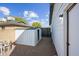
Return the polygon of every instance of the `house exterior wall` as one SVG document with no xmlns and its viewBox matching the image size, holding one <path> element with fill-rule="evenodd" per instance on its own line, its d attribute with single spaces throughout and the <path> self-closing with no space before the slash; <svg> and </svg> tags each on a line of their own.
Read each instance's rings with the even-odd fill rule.
<svg viewBox="0 0 79 59">
<path fill-rule="evenodd" d="M 79 12 L 79 3 L 75 4 L 74 4 L 69 8 L 73 7 L 72 8 L 68 13 L 68 17 L 69 15 L 68 20 L 69 26 L 68 31 L 69 29 L 68 33 L 69 31 L 68 35 L 69 34 L 68 38 L 69 42 L 69 56 L 79 56 L 79 50 L 78 52 L 79 48 L 79 45 L 78 47 L 79 43 L 79 25 L 78 27 L 79 23 L 79 19 L 78 21 L 79 17 L 79 14 L 78 16 Z"/>
<path fill-rule="evenodd" d="M 21 28 L 19 27 L 5 27 L 3 30 L 0 26 L 0 41 L 4 41 L 11 42 L 9 41 L 14 42 L 16 41 L 15 36 L 15 29 L 17 28 Z"/>
<path fill-rule="evenodd" d="M 0 41 L 4 41 L 11 42 L 9 41 L 14 42 L 15 40 L 15 32 L 14 27 L 5 27 L 5 29 L 1 29 L 0 27 Z"/>
<path fill-rule="evenodd" d="M 63 56 L 66 55 L 66 49 L 64 36 L 65 32 L 64 34 L 64 18 L 62 19 L 60 19 L 59 15 L 63 14 L 64 12 L 64 11 L 68 5 L 69 4 L 56 3 L 58 4 L 54 4 L 54 8 L 52 18 L 51 30 L 52 32 L 52 38 L 57 52 L 59 56 Z"/>
</svg>

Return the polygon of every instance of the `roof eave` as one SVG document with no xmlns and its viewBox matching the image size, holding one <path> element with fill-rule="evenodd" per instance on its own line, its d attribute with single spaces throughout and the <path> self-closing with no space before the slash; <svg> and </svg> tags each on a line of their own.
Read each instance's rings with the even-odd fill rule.
<svg viewBox="0 0 79 59">
<path fill-rule="evenodd" d="M 54 3 L 50 3 L 50 9 L 49 20 L 49 25 L 51 25 L 52 21 L 53 10 L 54 8 Z"/>
</svg>

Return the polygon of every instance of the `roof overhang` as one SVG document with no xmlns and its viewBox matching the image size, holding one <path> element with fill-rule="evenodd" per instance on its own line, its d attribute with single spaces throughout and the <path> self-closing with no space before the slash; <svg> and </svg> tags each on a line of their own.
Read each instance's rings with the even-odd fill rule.
<svg viewBox="0 0 79 59">
<path fill-rule="evenodd" d="M 54 3 L 50 3 L 50 9 L 49 20 L 49 25 L 51 25 L 52 21 L 53 10 L 54 8 Z"/>
<path fill-rule="evenodd" d="M 0 27 L 4 28 L 5 27 L 15 27 L 13 26 L 20 27 L 33 27 L 26 24 L 15 22 L 11 22 L 5 21 L 7 22 L 0 22 Z"/>
</svg>

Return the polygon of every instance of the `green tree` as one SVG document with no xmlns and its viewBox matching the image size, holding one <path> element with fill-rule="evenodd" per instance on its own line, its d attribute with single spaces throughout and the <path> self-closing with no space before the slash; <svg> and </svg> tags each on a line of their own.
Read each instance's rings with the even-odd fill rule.
<svg viewBox="0 0 79 59">
<path fill-rule="evenodd" d="M 27 24 L 27 21 L 24 19 L 19 17 L 15 17 L 15 21 L 18 22 L 22 23 Z"/>
<path fill-rule="evenodd" d="M 39 22 L 34 22 L 33 21 L 32 26 L 36 28 L 40 28 L 41 27 L 41 23 Z"/>
</svg>

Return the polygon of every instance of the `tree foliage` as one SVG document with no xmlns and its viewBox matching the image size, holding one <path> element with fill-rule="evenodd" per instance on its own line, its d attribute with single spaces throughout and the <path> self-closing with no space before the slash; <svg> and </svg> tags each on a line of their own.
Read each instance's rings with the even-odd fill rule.
<svg viewBox="0 0 79 59">
<path fill-rule="evenodd" d="M 15 17 L 15 21 L 17 21 L 17 22 L 26 24 L 28 22 L 24 19 L 19 17 Z"/>
<path fill-rule="evenodd" d="M 41 27 L 41 23 L 39 22 L 34 22 L 33 21 L 32 26 L 36 28 L 40 28 Z"/>
</svg>

